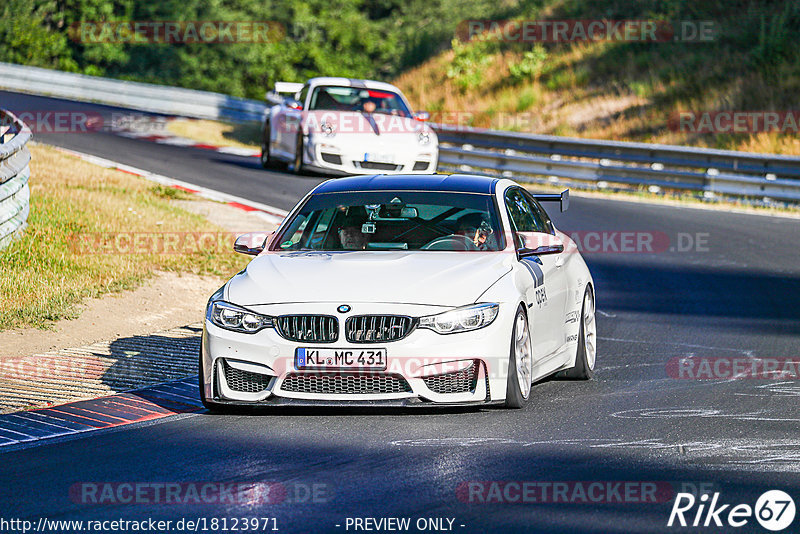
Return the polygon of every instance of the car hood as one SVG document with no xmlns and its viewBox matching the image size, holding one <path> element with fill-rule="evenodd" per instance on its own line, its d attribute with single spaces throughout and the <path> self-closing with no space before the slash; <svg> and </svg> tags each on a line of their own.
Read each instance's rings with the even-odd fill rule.
<svg viewBox="0 0 800 534">
<path fill-rule="evenodd" d="M 244 271 L 231 280 L 228 287 L 228 300 L 239 305 L 249 306 L 265 304 L 299 302 L 383 302 L 453 306 L 472 303 L 490 286 L 511 269 L 507 253 L 460 252 L 355 251 L 351 252 L 329 252 L 268 253 L 255 258 Z"/>
</svg>

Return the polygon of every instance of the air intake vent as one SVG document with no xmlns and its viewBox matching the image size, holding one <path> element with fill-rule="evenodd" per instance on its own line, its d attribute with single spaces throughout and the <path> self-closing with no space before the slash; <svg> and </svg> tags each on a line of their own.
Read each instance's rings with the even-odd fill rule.
<svg viewBox="0 0 800 534">
<path fill-rule="evenodd" d="M 229 389 L 237 392 L 256 393 L 265 391 L 269 386 L 271 381 L 274 377 L 267 375 L 240 370 L 232 367 L 223 359 L 224 376 Z"/>
<path fill-rule="evenodd" d="M 321 315 L 289 315 L 278 317 L 275 322 L 278 333 L 283 337 L 291 341 L 315 343 L 330 343 L 335 342 L 338 338 L 338 322 L 337 317 Z"/>
<path fill-rule="evenodd" d="M 412 391 L 408 383 L 402 376 L 391 374 L 352 374 L 312 373 L 291 373 L 286 376 L 281 386 L 281 390 L 288 392 L 326 394 L 375 394 L 404 393 Z"/>
<path fill-rule="evenodd" d="M 348 342 L 355 343 L 370 343 L 395 341 L 405 338 L 412 330 L 416 321 L 410 317 L 386 315 L 363 315 L 348 318 L 345 324 L 345 335 Z"/>
<path fill-rule="evenodd" d="M 395 171 L 399 170 L 402 166 L 394 164 L 385 163 L 377 162 L 372 162 L 364 161 L 360 162 L 354 161 L 354 165 L 363 169 L 380 170 L 391 171 Z"/>
<path fill-rule="evenodd" d="M 441 394 L 466 393 L 474 391 L 477 384 L 478 368 L 474 361 L 470 366 L 463 370 L 425 377 L 423 380 L 427 387 L 433 392 Z"/>
</svg>

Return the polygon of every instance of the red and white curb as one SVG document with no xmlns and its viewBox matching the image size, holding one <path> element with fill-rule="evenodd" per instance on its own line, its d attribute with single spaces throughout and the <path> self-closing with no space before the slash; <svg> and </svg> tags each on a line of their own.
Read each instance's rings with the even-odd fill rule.
<svg viewBox="0 0 800 534">
<path fill-rule="evenodd" d="M 145 388 L 94 399 L 78 401 L 58 406 L 0 415 L 0 451 L 36 445 L 41 441 L 161 419 L 181 414 L 197 413 L 204 410 L 199 398 L 196 376 Z"/>
<path fill-rule="evenodd" d="M 239 197 L 172 178 L 96 156 L 60 147 L 53 146 L 58 151 L 78 158 L 82 160 L 105 168 L 117 170 L 140 177 L 159 184 L 193 194 L 206 199 L 224 203 L 235 208 L 250 212 L 273 224 L 280 224 L 289 212 L 278 208 Z"/>
<path fill-rule="evenodd" d="M 201 149 L 214 151 L 220 153 L 248 157 L 260 157 L 260 150 L 241 147 L 220 146 L 207 143 L 202 143 L 186 138 L 170 134 L 155 134 L 148 132 L 128 132 L 116 132 L 119 136 L 153 142 L 161 144 Z"/>
</svg>

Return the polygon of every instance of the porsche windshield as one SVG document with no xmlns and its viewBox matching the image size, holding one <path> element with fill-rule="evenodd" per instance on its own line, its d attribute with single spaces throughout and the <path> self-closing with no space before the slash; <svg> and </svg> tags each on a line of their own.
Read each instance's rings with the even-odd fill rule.
<svg viewBox="0 0 800 534">
<path fill-rule="evenodd" d="M 435 251 L 497 251 L 505 247 L 492 195 L 483 194 L 404 191 L 371 191 L 365 192 L 330 193 L 313 195 L 291 219 L 277 240 L 273 250 L 299 251 L 412 250 Z"/>
<path fill-rule="evenodd" d="M 352 87 L 326 86 L 316 87 L 313 93 L 309 105 L 309 111 L 320 110 L 351 111 L 392 115 L 404 117 L 411 117 L 411 112 L 397 93 L 389 91 L 368 89 Z"/>
</svg>

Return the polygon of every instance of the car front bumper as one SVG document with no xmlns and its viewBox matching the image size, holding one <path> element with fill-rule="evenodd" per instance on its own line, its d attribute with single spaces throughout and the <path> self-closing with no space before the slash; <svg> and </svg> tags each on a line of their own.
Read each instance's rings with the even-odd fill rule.
<svg viewBox="0 0 800 534">
<path fill-rule="evenodd" d="M 498 316 L 489 326 L 475 331 L 443 335 L 430 330 L 417 328 L 401 340 L 366 344 L 347 343 L 344 339 L 333 343 L 300 343 L 285 339 L 272 327 L 253 334 L 239 333 L 220 328 L 206 319 L 202 338 L 201 377 L 206 399 L 218 404 L 262 406 L 292 404 L 304 405 L 373 406 L 381 405 L 406 406 L 438 404 L 447 405 L 464 405 L 503 402 L 505 396 L 513 313 L 501 306 Z M 297 369 L 295 358 L 297 348 L 349 349 L 386 348 L 387 368 L 383 371 L 349 369 L 306 371 Z M 360 315 L 387 314 L 417 317 L 447 310 L 432 306 L 355 304 Z M 313 314 L 336 315 L 334 304 L 274 305 L 249 308 L 268 315 Z"/>
<path fill-rule="evenodd" d="M 309 136 L 304 144 L 304 167 L 326 173 L 345 175 L 378 174 L 432 174 L 436 172 L 438 161 L 438 144 L 434 142 L 423 146 L 406 143 L 394 143 L 386 141 L 377 142 L 371 137 L 362 141 L 348 138 L 347 143 L 318 136 Z"/>
</svg>

